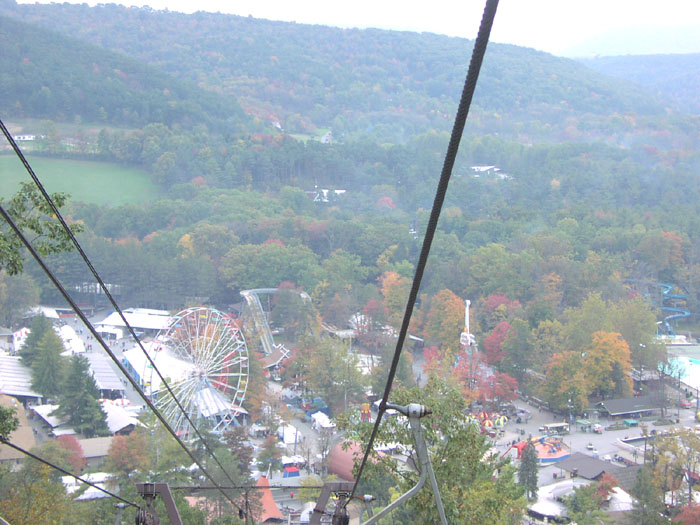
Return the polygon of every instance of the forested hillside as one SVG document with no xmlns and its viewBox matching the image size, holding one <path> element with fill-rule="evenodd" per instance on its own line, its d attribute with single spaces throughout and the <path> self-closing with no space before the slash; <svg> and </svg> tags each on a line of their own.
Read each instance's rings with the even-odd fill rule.
<svg viewBox="0 0 700 525">
<path fill-rule="evenodd" d="M 62 211 L 75 228 L 83 249 L 122 307 L 180 308 L 205 304 L 240 314 L 242 289 L 277 288 L 269 320 L 293 353 L 279 371 L 284 380 L 301 385 L 310 399 L 322 397 L 343 426 L 369 390 L 382 393 L 440 172 L 473 42 L 435 35 L 373 30 L 346 30 L 204 13 L 189 15 L 110 5 L 16 5 L 13 0 L 0 0 L 0 115 L 14 133 L 26 134 L 20 143 L 43 180 L 58 157 L 64 174 L 78 161 L 101 173 L 95 178 L 75 168 L 69 175 L 81 183 L 80 199 L 72 196 Z M 508 465 L 485 466 L 486 438 L 464 429 L 467 406 L 476 402 L 496 408 L 520 394 L 537 396 L 560 414 L 581 415 L 601 399 L 632 396 L 632 367 L 642 372 L 672 370 L 665 348 L 656 338 L 657 330 L 698 331 L 700 297 L 700 119 L 681 101 L 700 97 L 693 81 L 665 99 L 658 78 L 673 78 L 686 62 L 644 62 L 655 72 L 633 78 L 651 89 L 601 74 L 577 62 L 514 46 L 490 44 L 410 325 L 411 334 L 424 339 L 426 388 L 405 398 L 449 407 L 450 419 L 433 412 L 442 428 L 429 440 L 451 458 L 468 451 L 468 461 L 435 463 L 454 515 L 486 523 L 514 523 L 525 504 Z M 15 329 L 34 304 L 64 304 L 64 299 L 32 260 L 19 276 L 0 269 L 1 323 Z M 45 257 L 48 265 L 77 302 L 107 306 L 78 253 L 60 249 Z M 190 463 L 162 449 L 150 423 L 134 432 L 155 446 L 156 465 L 120 468 L 123 493 L 140 477 L 188 475 L 178 467 Z M 262 371 L 254 358 L 244 407 L 254 420 L 275 419 L 279 398 L 264 399 Z M 406 351 L 396 373 L 396 400 L 415 377 Z M 340 339 L 325 337 L 321 323 L 348 328 L 356 320 L 352 350 Z M 415 498 L 406 504 L 404 521 L 434 514 L 433 503 Z M 460 348 L 467 299 L 471 301 L 471 329 L 479 348 Z M 132 187 L 105 204 L 106 176 Z M 376 472 L 380 503 L 401 483 Z M 29 229 L 56 224 L 51 209 L 38 220 L 27 210 Z M 359 373 L 356 351 L 373 355 L 371 376 Z M 247 480 L 252 458 L 233 461 L 234 467 Z M 7 501 L 9 476 L 1 477 L 0 506 Z M 273 459 L 274 436 L 258 457 Z M 151 198 L 130 198 L 128 191 L 152 194 Z M 247 337 L 253 357 L 258 336 Z"/>
<path fill-rule="evenodd" d="M 383 142 L 404 142 L 411 136 L 433 129 L 448 130 L 474 42 L 438 35 L 376 30 L 347 30 L 201 12 L 191 15 L 107 4 L 91 8 L 84 4 L 16 5 L 7 1 L 0 13 L 51 28 L 144 61 L 171 74 L 240 101 L 245 110 L 270 122 L 279 122 L 288 133 L 303 133 L 318 128 L 330 128 L 337 139 L 365 135 Z M 482 132 L 499 132 L 524 143 L 545 140 L 623 140 L 627 137 L 610 137 L 611 118 L 619 114 L 635 115 L 640 127 L 649 116 L 657 120 L 663 113 L 665 103 L 618 80 L 595 73 L 575 62 L 525 48 L 491 43 L 476 95 L 472 128 Z"/>
<path fill-rule="evenodd" d="M 52 133 L 27 146 L 48 157 L 88 158 L 144 168 L 167 195 L 157 202 L 109 207 L 74 201 L 69 215 L 84 224 L 83 242 L 108 282 L 120 284 L 120 299 L 128 304 L 176 308 L 194 301 L 227 306 L 239 300 L 238 290 L 291 283 L 307 291 L 327 321 L 343 326 L 351 314 L 384 304 L 386 320 L 395 324 L 424 230 L 442 160 L 470 43 L 456 38 L 383 31 L 348 31 L 209 14 L 186 15 L 112 6 L 26 5 L 4 2 L 4 11 L 16 18 L 2 18 L 4 40 L 3 83 L 12 103 L 3 110 L 13 117 L 54 119 Z M 503 319 L 536 332 L 548 323 L 566 323 L 571 311 L 597 295 L 616 306 L 633 295 L 629 282 L 673 282 L 687 293 L 687 306 L 694 314 L 700 306 L 700 190 L 699 119 L 665 110 L 654 97 L 567 60 L 516 47 L 492 45 L 489 50 L 425 278 L 415 331 L 445 346 L 458 337 L 459 321 L 447 331 L 435 328 L 429 312 L 443 301 L 446 291 L 474 302 L 476 309 L 486 313 L 494 295 L 515 306 Z M 74 254 L 56 256 L 57 273 L 71 286 L 81 287 L 87 278 Z M 337 140 L 301 140 L 288 133 L 296 118 L 301 132 L 326 124 Z M 90 45 L 17 21 L 16 17 L 53 26 L 94 42 Z M 479 337 L 493 337 L 496 323 L 486 317 L 474 326 Z M 347 190 L 325 201 L 315 188 Z M 59 300 L 53 288 L 42 283 L 43 300 Z M 93 134 L 80 137 L 81 121 L 90 123 Z M 242 118 L 236 100 L 257 119 Z M 29 274 L 40 284 L 40 272 L 30 265 Z M 497 167 L 475 172 L 476 165 Z"/>
<path fill-rule="evenodd" d="M 248 118 L 234 100 L 200 88 L 188 81 L 177 80 L 157 69 L 138 61 L 65 36 L 48 29 L 0 16 L 0 33 L 3 39 L 2 50 L 3 58 L 0 62 L 0 84 L 3 93 L 0 110 L 4 115 L 30 117 L 72 122 L 76 119 L 108 125 L 144 126 L 152 122 L 188 127 L 203 124 L 216 131 L 231 132 L 249 128 Z"/>
<path fill-rule="evenodd" d="M 700 89 L 700 54 L 683 54 L 681 55 L 664 55 L 616 56 L 600 57 L 588 59 L 579 59 L 579 61 L 592 69 L 608 75 L 630 80 L 647 89 L 655 90 L 676 101 L 677 106 L 682 112 L 700 114 L 700 101 L 697 96 Z"/>
</svg>

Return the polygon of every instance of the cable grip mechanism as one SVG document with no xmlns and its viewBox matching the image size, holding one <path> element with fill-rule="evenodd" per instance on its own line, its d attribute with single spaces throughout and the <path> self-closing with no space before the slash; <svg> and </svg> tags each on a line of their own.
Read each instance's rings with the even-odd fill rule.
<svg viewBox="0 0 700 525">
<path fill-rule="evenodd" d="M 417 484 L 403 495 L 366 521 L 363 525 L 369 525 L 377 522 L 381 518 L 412 497 L 421 489 L 429 476 L 436 504 L 442 525 L 447 525 L 447 522 L 437 483 L 430 459 L 421 424 L 420 419 L 432 413 L 430 409 L 422 405 L 415 403 L 404 406 L 385 403 L 384 409 L 393 409 L 408 417 L 413 434 L 420 472 L 420 476 Z"/>
</svg>

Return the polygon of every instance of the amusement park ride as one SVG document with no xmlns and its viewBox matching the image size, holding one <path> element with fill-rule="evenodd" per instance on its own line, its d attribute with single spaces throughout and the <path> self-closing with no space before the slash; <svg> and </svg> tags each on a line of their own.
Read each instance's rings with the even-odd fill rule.
<svg viewBox="0 0 700 525">
<path fill-rule="evenodd" d="M 237 418 L 244 413 L 242 406 L 248 385 L 248 349 L 237 321 L 228 315 L 217 310 L 203 307 L 197 307 L 182 311 L 175 315 L 168 326 L 158 334 L 151 349 L 153 362 L 159 370 L 164 370 L 170 388 L 191 421 L 209 421 L 212 431 L 219 433 L 238 423 Z M 190 424 L 174 398 L 165 388 L 150 363 L 146 362 L 141 377 L 145 389 L 151 396 L 156 406 L 169 422 L 178 435 L 188 437 L 191 431 Z"/>
</svg>

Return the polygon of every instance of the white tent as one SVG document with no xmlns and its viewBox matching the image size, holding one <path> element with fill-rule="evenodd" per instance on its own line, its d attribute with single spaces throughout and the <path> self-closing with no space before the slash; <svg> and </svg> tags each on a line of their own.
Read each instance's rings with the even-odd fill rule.
<svg viewBox="0 0 700 525">
<path fill-rule="evenodd" d="M 635 501 L 629 494 L 619 487 L 614 487 L 610 496 L 610 500 L 608 506 L 609 511 L 621 511 L 627 512 L 633 510 Z"/>
<path fill-rule="evenodd" d="M 292 445 L 296 443 L 301 443 L 303 437 L 301 433 L 292 425 L 287 424 L 282 426 L 278 430 L 278 437 L 284 444 L 288 445 Z"/>
<path fill-rule="evenodd" d="M 171 317 L 168 311 L 139 308 L 128 308 L 123 311 L 124 317 L 132 328 L 146 330 L 158 331 L 166 328 L 170 325 Z M 97 331 L 118 327 L 116 328 L 122 328 L 126 326 L 120 315 L 116 312 L 113 312 L 102 321 L 96 324 Z"/>
<path fill-rule="evenodd" d="M 282 463 L 283 467 L 290 466 L 294 466 L 303 465 L 307 462 L 304 457 L 299 455 L 287 456 L 283 455 L 280 459 L 281 463 Z"/>
<path fill-rule="evenodd" d="M 325 413 L 319 411 L 311 415 L 313 422 L 312 427 L 317 430 L 323 430 L 332 429 L 336 426 Z"/>
<path fill-rule="evenodd" d="M 197 391 L 194 397 L 194 403 L 202 416 L 207 418 L 218 415 L 224 415 L 228 413 L 231 407 L 229 402 L 221 392 L 210 386 Z"/>
<path fill-rule="evenodd" d="M 113 403 L 112 400 L 102 400 L 102 408 L 106 415 L 107 425 L 111 433 L 115 434 L 126 429 L 131 426 L 139 424 L 138 419 L 134 417 L 124 408 Z"/>
<path fill-rule="evenodd" d="M 27 313 L 27 317 L 33 317 L 41 314 L 50 319 L 59 319 L 59 315 L 56 309 L 57 308 L 41 306 L 37 306 L 30 309 Z"/>
<path fill-rule="evenodd" d="M 73 327 L 68 325 L 64 325 L 59 327 L 54 327 L 54 328 L 61 339 L 66 350 L 60 355 L 65 356 L 69 356 L 75 354 L 86 352 L 84 343 L 78 335 Z"/>
<path fill-rule="evenodd" d="M 144 347 L 162 375 L 170 380 L 169 382 L 173 384 L 185 379 L 190 372 L 194 372 L 194 364 L 178 358 L 165 346 L 159 341 L 144 342 Z M 158 392 L 163 387 L 159 375 L 153 371 L 152 367 L 140 347 L 135 347 L 124 352 L 124 359 L 128 364 L 127 368 L 136 373 L 136 379 L 140 381 L 144 390 L 147 395 Z"/>
</svg>

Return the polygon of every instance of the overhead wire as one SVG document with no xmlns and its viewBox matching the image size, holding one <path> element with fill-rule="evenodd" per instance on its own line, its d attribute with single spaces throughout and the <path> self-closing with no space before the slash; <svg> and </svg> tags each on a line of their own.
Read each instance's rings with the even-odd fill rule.
<svg viewBox="0 0 700 525">
<path fill-rule="evenodd" d="M 486 0 L 485 6 L 478 34 L 473 48 L 472 55 L 444 161 L 424 239 L 405 310 L 385 388 L 374 425 L 353 486 L 350 500 L 355 494 L 369 456 L 372 450 L 391 390 L 418 293 L 449 183 L 481 67 L 498 5 L 498 0 Z"/>
<path fill-rule="evenodd" d="M 2 437 L 0 437 L 0 443 L 8 446 L 50 467 L 76 479 L 88 485 L 101 491 L 111 497 L 117 499 L 126 504 L 140 509 L 140 506 L 113 493 L 81 477 L 66 470 L 61 467 L 50 462 L 26 450 L 19 446 L 14 444 Z"/>
<path fill-rule="evenodd" d="M 37 187 L 50 207 L 56 218 L 60 223 L 83 260 L 98 283 L 101 289 L 124 323 L 132 337 L 161 381 L 190 426 L 194 431 L 207 452 L 213 459 L 231 483 L 236 484 L 209 446 L 205 438 L 201 434 L 151 357 L 146 350 L 109 290 L 85 253 L 82 247 L 52 199 L 7 128 L 0 118 L 0 128 Z M 107 348 L 101 337 L 91 330 L 97 340 L 112 358 L 111 352 Z M 135 384 L 130 375 L 125 372 L 131 383 Z M 83 320 L 88 325 L 89 321 Z"/>
<path fill-rule="evenodd" d="M 213 485 L 218 486 L 218 484 L 200 461 L 187 447 L 160 412 L 146 395 L 124 366 L 105 343 L 85 315 L 45 263 L 5 209 L 0 204 L 0 214 L 10 226 L 61 294 L 67 301 L 95 338 L 101 345 L 120 370 L 126 377 L 143 400 L 181 447 L 200 469 Z M 224 497 L 239 510 L 244 511 L 231 497 L 222 490 L 220 491 Z M 222 468 L 223 472 L 230 478 L 226 470 Z"/>
</svg>

